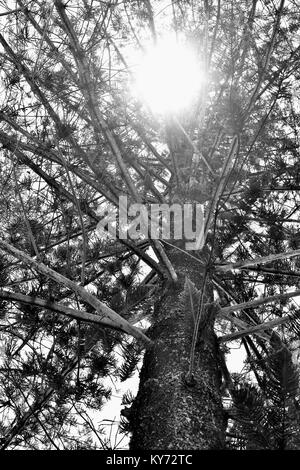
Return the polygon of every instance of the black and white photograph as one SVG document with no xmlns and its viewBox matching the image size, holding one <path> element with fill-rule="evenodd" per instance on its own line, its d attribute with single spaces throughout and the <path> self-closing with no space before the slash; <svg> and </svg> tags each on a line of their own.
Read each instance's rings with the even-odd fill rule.
<svg viewBox="0 0 300 470">
<path fill-rule="evenodd" d="M 97 452 L 98 466 L 140 468 L 147 466 L 198 465 L 204 455 L 255 455 L 248 451 L 300 451 L 300 0 L 0 0 L 0 449 L 18 454 L 88 456 Z"/>
</svg>

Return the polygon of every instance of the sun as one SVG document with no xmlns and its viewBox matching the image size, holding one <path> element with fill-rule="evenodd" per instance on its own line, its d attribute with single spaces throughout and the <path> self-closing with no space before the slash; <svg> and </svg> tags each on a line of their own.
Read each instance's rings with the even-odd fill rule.
<svg viewBox="0 0 300 470">
<path fill-rule="evenodd" d="M 194 50 L 171 39 L 167 39 L 161 41 L 155 46 L 147 51 L 143 56 L 136 67 L 135 82 L 135 91 L 141 100 L 146 102 L 154 112 L 171 114 L 186 110 L 193 103 L 203 84 L 205 78 L 201 64 Z"/>
</svg>

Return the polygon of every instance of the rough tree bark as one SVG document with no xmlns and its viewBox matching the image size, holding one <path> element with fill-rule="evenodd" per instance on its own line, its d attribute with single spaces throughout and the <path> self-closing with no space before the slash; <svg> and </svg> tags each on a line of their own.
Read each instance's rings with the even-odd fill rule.
<svg viewBox="0 0 300 470">
<path fill-rule="evenodd" d="M 185 277 L 189 277 L 199 289 L 201 285 L 203 270 L 200 264 L 177 251 L 168 254 L 179 276 L 178 283 L 167 286 L 162 297 L 156 305 L 153 323 L 148 333 L 155 345 L 146 352 L 140 376 L 139 392 L 131 408 L 130 423 L 132 434 L 130 446 L 131 450 L 154 449 L 222 449 L 224 445 L 226 427 L 220 392 L 221 378 L 218 361 L 218 346 L 213 328 L 215 307 L 209 307 L 208 317 L 205 327 L 200 329 L 197 343 L 195 360 L 196 368 L 194 376 L 195 382 L 192 386 L 187 385 L 185 378 L 189 365 L 193 325 L 193 320 L 190 306 L 182 301 Z"/>
</svg>

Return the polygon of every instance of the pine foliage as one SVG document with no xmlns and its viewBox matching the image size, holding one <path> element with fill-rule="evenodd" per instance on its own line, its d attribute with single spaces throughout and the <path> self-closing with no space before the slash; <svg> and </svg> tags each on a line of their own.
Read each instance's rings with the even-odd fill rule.
<svg viewBox="0 0 300 470">
<path fill-rule="evenodd" d="M 273 334 L 270 342 L 271 346 L 266 357 L 257 362 L 257 369 L 260 373 L 261 377 L 260 385 L 238 380 L 232 393 L 233 407 L 231 412 L 233 423 L 230 433 L 236 434 L 236 438 L 230 439 L 228 444 L 233 448 L 237 447 L 247 450 L 288 450 L 300 448 L 300 410 L 299 406 L 300 396 L 299 367 L 296 367 L 292 360 L 292 356 L 287 346 L 283 344 L 277 334 Z"/>
<path fill-rule="evenodd" d="M 162 8 L 160 0 L 118 2 L 17 0 L 13 9 L 10 0 L 0 0 L 0 90 L 0 187 L 1 243 L 8 243 L 23 254 L 22 260 L 2 245 L 0 256 L 0 449 L 106 449 L 111 445 L 91 417 L 102 410 L 116 388 L 137 372 L 143 356 L 143 345 L 124 332 L 118 323 L 112 327 L 78 318 L 78 312 L 100 318 L 93 305 L 67 285 L 40 272 L 41 264 L 70 280 L 125 319 L 131 327 L 144 319 L 155 325 L 154 307 L 161 303 L 174 275 L 167 259 L 172 250 L 182 255 L 185 241 L 171 238 L 163 241 L 114 238 L 96 228 L 104 216 L 116 213 L 119 196 L 127 196 L 129 205 L 141 201 L 149 208 L 151 203 L 201 203 L 204 209 L 206 239 L 204 249 L 184 254 L 199 265 L 199 273 L 207 270 L 204 305 L 200 319 L 199 302 L 203 286 L 193 285 L 188 263 L 184 269 L 185 284 L 180 306 L 192 331 L 196 325 L 205 340 L 205 321 L 209 317 L 217 335 L 243 334 L 239 343 L 245 356 L 245 369 L 235 376 L 228 432 L 230 447 L 246 449 L 299 449 L 299 403 L 298 370 L 293 364 L 289 344 L 299 341 L 299 312 L 295 299 L 280 296 L 300 289 L 300 256 L 286 256 L 300 249 L 299 222 L 300 153 L 299 148 L 299 54 L 300 12 L 296 1 L 269 1 L 195 2 L 179 0 Z M 168 30 L 194 50 L 207 77 L 189 109 L 168 116 L 153 112 L 132 90 L 132 75 L 136 68 L 136 52 L 146 50 L 149 44 L 158 43 Z M 247 329 L 278 321 L 275 326 L 247 334 Z M 223 315 L 221 309 L 247 303 L 247 307 Z M 256 305 L 257 299 L 278 296 L 272 302 Z M 63 313 L 65 309 L 77 310 L 76 318 Z M 29 256 L 38 264 L 29 266 L 24 257 Z M 119 219 L 115 223 L 116 232 L 123 228 Z M 219 309 L 207 308 L 216 300 Z M 260 263 L 260 258 L 276 257 Z"/>
<path fill-rule="evenodd" d="M 117 374 L 121 381 L 123 382 L 130 378 L 135 372 L 141 358 L 141 348 L 133 341 L 121 345 L 122 351 L 123 362 L 121 366 L 117 369 Z"/>
</svg>

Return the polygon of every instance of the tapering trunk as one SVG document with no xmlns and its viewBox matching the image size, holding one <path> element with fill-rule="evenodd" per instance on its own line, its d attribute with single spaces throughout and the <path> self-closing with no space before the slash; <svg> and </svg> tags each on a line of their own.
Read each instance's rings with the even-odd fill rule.
<svg viewBox="0 0 300 470">
<path fill-rule="evenodd" d="M 185 377 L 189 367 L 191 344 L 194 323 L 189 302 L 183 303 L 183 295 L 185 275 L 200 289 L 201 285 L 201 265 L 190 258 L 174 253 L 169 253 L 179 276 L 179 284 L 169 286 L 156 306 L 153 324 L 148 334 L 154 341 L 154 347 L 146 352 L 140 378 L 139 391 L 131 410 L 130 419 L 132 434 L 130 446 L 131 450 L 168 449 L 193 450 L 200 449 L 224 449 L 225 425 L 220 390 L 220 375 L 218 361 L 218 346 L 213 329 L 214 315 L 211 306 L 211 314 L 204 328 L 200 329 L 196 348 L 194 385 L 187 385 Z"/>
</svg>

